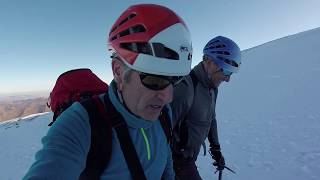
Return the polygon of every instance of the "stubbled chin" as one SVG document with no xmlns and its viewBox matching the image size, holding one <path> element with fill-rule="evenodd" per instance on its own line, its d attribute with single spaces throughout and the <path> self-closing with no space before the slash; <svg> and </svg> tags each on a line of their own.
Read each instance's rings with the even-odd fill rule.
<svg viewBox="0 0 320 180">
<path fill-rule="evenodd" d="M 158 119 L 159 115 L 155 116 L 151 115 L 153 116 L 149 115 L 144 116 L 146 117 L 141 117 L 144 119 L 148 121 L 156 121 Z"/>
<path fill-rule="evenodd" d="M 145 120 L 154 122 L 155 120 L 156 122 L 157 118 L 149 119 L 151 118 L 146 119 L 145 117 Z"/>
<path fill-rule="evenodd" d="M 147 109 L 144 113 L 143 119 L 151 121 L 153 121 L 157 120 L 160 114 L 161 110 L 160 108 L 158 109 L 147 108 Z"/>
</svg>

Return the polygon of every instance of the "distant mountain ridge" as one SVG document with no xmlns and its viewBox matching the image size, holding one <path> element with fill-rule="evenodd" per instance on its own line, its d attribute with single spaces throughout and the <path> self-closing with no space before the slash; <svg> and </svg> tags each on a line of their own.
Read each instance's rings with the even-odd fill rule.
<svg viewBox="0 0 320 180">
<path fill-rule="evenodd" d="M 0 93 L 0 102 L 3 101 L 9 101 L 20 100 L 33 99 L 41 97 L 43 97 L 45 98 L 49 96 L 50 92 L 46 91 L 33 91 L 31 92 L 24 92 L 8 93 Z"/>
<path fill-rule="evenodd" d="M 39 97 L 37 98 L 23 99 L 17 100 L 15 99 L 11 100 L 10 98 L 6 98 L 0 101 L 0 121 L 4 121 L 17 118 L 26 116 L 32 114 L 46 112 L 50 111 L 50 109 L 46 106 L 47 100 L 48 99 L 43 97 Z"/>
</svg>

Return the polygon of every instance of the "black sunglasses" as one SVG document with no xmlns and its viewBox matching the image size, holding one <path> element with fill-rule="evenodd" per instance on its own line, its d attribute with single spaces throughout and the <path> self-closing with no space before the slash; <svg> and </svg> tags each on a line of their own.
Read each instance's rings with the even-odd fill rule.
<svg viewBox="0 0 320 180">
<path fill-rule="evenodd" d="M 138 72 L 142 84 L 147 88 L 153 90 L 162 90 L 169 86 L 171 84 L 174 86 L 179 83 L 182 79 L 183 76 L 165 76 L 149 74 L 141 72 Z"/>
</svg>

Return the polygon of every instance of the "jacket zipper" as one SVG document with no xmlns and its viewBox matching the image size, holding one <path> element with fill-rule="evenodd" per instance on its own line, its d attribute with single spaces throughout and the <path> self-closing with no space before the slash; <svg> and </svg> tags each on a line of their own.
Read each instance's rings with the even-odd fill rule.
<svg viewBox="0 0 320 180">
<path fill-rule="evenodd" d="M 147 154 L 147 159 L 150 160 L 151 158 L 150 151 L 150 147 L 148 139 L 143 128 L 140 128 L 142 134 L 144 138 L 145 146 L 146 144 Z"/>
</svg>

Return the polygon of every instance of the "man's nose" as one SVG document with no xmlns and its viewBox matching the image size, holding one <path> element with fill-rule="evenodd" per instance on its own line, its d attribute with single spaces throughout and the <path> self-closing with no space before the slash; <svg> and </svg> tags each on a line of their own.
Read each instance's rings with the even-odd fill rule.
<svg viewBox="0 0 320 180">
<path fill-rule="evenodd" d="M 157 95 L 156 96 L 162 101 L 166 104 L 171 102 L 172 101 L 173 91 L 173 85 L 170 85 L 168 86 L 164 89 L 157 91 Z"/>
</svg>

